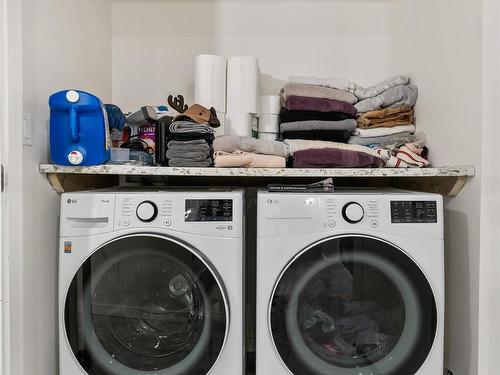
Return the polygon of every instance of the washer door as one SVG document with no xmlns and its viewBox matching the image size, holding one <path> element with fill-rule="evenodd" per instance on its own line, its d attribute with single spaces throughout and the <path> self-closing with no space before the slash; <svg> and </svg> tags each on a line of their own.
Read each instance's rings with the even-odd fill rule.
<svg viewBox="0 0 500 375">
<path fill-rule="evenodd" d="M 76 274 L 68 291 L 65 308 L 65 321 L 67 338 L 76 358 L 84 370 L 90 375 L 179 375 L 183 374 L 204 375 L 208 373 L 221 353 L 229 325 L 228 312 L 225 295 L 215 274 L 195 251 L 174 240 L 152 235 L 136 235 L 121 238 L 104 245 L 88 258 Z"/>
<path fill-rule="evenodd" d="M 428 281 L 416 263 L 401 250 L 386 242 L 374 238 L 359 236 L 348 236 L 327 239 L 306 249 L 289 264 L 282 274 L 275 288 L 270 307 L 270 330 L 277 351 L 283 362 L 293 374 L 324 375 L 390 375 L 415 374 L 421 367 L 431 350 L 436 333 L 437 316 L 435 299 Z"/>
</svg>

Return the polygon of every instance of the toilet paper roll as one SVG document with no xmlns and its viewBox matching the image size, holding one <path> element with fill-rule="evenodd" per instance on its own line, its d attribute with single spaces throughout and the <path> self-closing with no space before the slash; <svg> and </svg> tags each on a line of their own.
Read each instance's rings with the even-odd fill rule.
<svg viewBox="0 0 500 375">
<path fill-rule="evenodd" d="M 268 95 L 260 97 L 259 112 L 261 115 L 264 114 L 278 114 L 280 113 L 281 105 L 281 99 L 279 95 Z"/>
<path fill-rule="evenodd" d="M 259 121 L 258 130 L 260 134 L 260 132 L 269 133 L 278 133 L 279 131 L 279 114 L 261 114 L 259 117 Z"/>
<path fill-rule="evenodd" d="M 263 132 L 259 132 L 259 139 L 269 141 L 276 141 L 278 137 L 278 133 L 271 133 Z"/>
<path fill-rule="evenodd" d="M 215 131 L 215 137 L 223 136 L 226 135 L 226 128 L 225 113 L 217 112 L 217 118 L 219 119 L 220 123 L 220 127 L 214 129 Z"/>
<path fill-rule="evenodd" d="M 225 130 L 226 135 L 251 136 L 252 134 L 253 115 L 249 113 L 227 113 L 225 119 L 225 126 L 226 132 Z"/>
<path fill-rule="evenodd" d="M 259 72 L 258 59 L 253 57 L 231 57 L 228 59 L 227 72 L 227 113 L 247 113 L 258 114 L 259 88 Z"/>
<path fill-rule="evenodd" d="M 214 55 L 199 55 L 195 57 L 195 66 L 194 101 L 199 104 L 208 108 L 213 107 L 219 112 L 224 113 L 226 112 L 226 84 L 227 62 L 225 57 Z"/>
</svg>

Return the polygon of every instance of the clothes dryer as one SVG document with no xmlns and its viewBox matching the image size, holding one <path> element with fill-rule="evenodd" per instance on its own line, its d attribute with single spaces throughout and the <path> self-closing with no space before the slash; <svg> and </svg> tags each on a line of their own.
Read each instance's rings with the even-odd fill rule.
<svg viewBox="0 0 500 375">
<path fill-rule="evenodd" d="M 440 195 L 394 191 L 352 190 L 320 195 L 259 192 L 258 197 L 257 301 L 257 375 L 443 375 L 444 290 L 443 203 Z"/>
</svg>

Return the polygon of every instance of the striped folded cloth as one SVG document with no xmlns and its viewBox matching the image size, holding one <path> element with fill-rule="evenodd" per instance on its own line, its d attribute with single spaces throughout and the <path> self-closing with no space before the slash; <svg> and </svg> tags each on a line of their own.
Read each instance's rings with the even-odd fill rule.
<svg viewBox="0 0 500 375">
<path fill-rule="evenodd" d="M 394 149 L 394 154 L 388 149 L 380 147 L 374 147 L 373 150 L 378 153 L 383 162 L 383 166 L 386 168 L 423 168 L 429 166 L 429 161 L 421 156 L 423 152 L 423 148 L 419 145 L 415 143 L 408 143 L 395 150 Z"/>
<path fill-rule="evenodd" d="M 206 123 L 199 124 L 191 121 L 180 120 L 182 121 L 176 121 L 172 123 L 169 127 L 170 133 L 189 133 L 208 134 L 212 134 L 216 131 Z"/>
</svg>

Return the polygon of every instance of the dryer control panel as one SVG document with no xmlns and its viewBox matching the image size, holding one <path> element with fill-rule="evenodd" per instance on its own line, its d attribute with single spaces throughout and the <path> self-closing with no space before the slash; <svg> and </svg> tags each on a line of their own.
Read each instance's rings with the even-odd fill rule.
<svg viewBox="0 0 500 375">
<path fill-rule="evenodd" d="M 243 237 L 243 191 L 235 191 L 144 191 L 93 193 L 68 193 L 63 196 L 61 215 L 61 232 L 63 236 L 70 235 L 83 235 L 105 233 L 115 231 L 136 229 L 145 230 L 151 229 L 176 231 L 202 235 L 236 238 Z"/>
<path fill-rule="evenodd" d="M 274 193 L 260 192 L 258 199 L 258 231 L 260 237 L 291 236 L 297 236 L 315 233 L 338 231 L 344 233 L 372 233 L 376 232 L 393 233 L 405 236 L 427 237 L 439 239 L 443 237 L 443 229 L 442 196 L 434 194 L 401 192 L 395 193 L 365 192 L 353 193 L 343 192 L 331 194 Z"/>
</svg>

